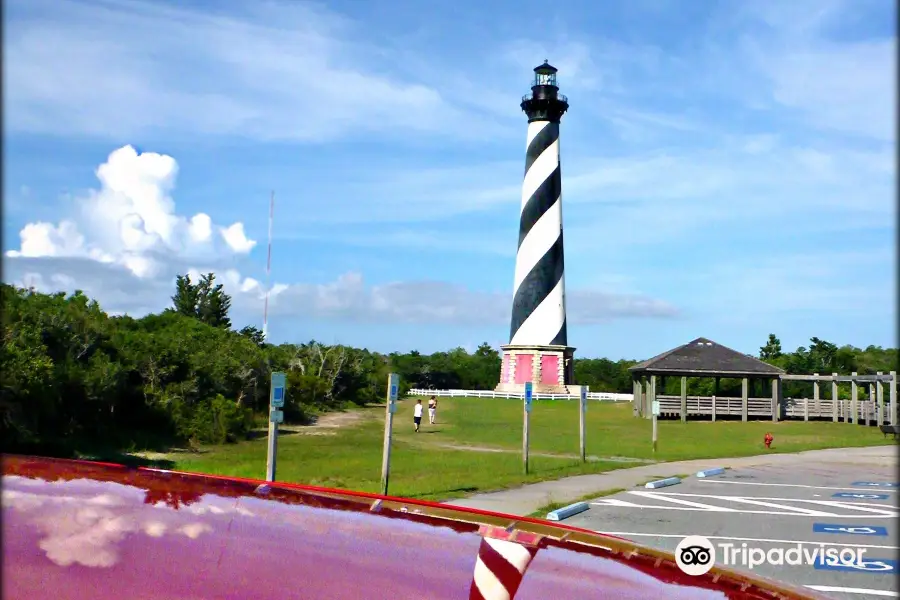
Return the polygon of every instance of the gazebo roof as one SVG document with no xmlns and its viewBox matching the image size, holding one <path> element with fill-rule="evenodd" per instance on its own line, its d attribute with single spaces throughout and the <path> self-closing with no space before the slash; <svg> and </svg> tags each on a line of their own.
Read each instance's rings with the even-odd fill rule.
<svg viewBox="0 0 900 600">
<path fill-rule="evenodd" d="M 634 375 L 674 375 L 708 377 L 776 377 L 785 373 L 782 369 L 768 364 L 752 356 L 744 354 L 701 337 L 635 365 L 629 369 Z"/>
</svg>

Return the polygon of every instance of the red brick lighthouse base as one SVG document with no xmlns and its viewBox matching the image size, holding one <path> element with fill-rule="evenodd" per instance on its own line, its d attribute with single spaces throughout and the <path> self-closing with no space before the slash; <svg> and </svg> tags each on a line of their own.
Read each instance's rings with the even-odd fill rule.
<svg viewBox="0 0 900 600">
<path fill-rule="evenodd" d="M 570 394 L 575 392 L 567 387 L 574 383 L 574 364 L 573 357 L 575 348 L 566 346 L 528 345 L 506 345 L 501 347 L 503 352 L 500 379 L 496 391 L 518 393 L 523 392 L 525 383 L 532 382 L 534 391 L 544 393 Z"/>
</svg>

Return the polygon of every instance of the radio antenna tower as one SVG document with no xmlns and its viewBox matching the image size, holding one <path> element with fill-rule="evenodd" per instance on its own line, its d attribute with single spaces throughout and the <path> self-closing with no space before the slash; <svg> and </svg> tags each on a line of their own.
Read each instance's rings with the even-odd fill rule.
<svg viewBox="0 0 900 600">
<path fill-rule="evenodd" d="M 268 338 L 267 321 L 268 305 L 270 289 L 272 244 L 272 238 L 274 211 L 274 191 L 272 191 L 270 198 L 269 223 L 268 228 L 268 251 L 266 273 L 266 285 L 264 307 L 263 337 L 267 342 Z"/>
</svg>

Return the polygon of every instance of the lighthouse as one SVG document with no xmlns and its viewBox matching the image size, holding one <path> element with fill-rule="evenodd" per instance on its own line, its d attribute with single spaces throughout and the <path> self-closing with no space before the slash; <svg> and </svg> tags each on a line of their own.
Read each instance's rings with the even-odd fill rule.
<svg viewBox="0 0 900 600">
<path fill-rule="evenodd" d="M 522 392 L 525 382 L 532 382 L 534 390 L 549 393 L 567 393 L 567 386 L 573 383 L 573 348 L 568 346 L 566 315 L 561 180 L 559 140 L 560 120 L 569 107 L 567 98 L 558 92 L 557 69 L 546 62 L 535 68 L 531 93 L 524 96 L 520 105 L 528 118 L 525 170 L 520 211 L 518 246 L 516 258 L 509 344 L 501 347 L 503 354 L 498 391 Z"/>
</svg>

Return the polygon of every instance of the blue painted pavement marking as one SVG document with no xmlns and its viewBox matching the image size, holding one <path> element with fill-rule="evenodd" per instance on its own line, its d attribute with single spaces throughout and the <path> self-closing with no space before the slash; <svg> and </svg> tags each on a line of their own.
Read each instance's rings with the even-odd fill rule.
<svg viewBox="0 0 900 600">
<path fill-rule="evenodd" d="M 888 536 L 887 528 L 882 526 L 871 526 L 821 523 L 813 523 L 813 532 L 820 533 L 852 534 L 859 535 Z"/>
<path fill-rule="evenodd" d="M 864 557 L 862 561 L 858 563 L 852 562 L 844 562 L 837 558 L 828 558 L 823 556 L 814 562 L 814 569 L 819 570 L 851 571 L 856 572 L 865 572 L 875 574 L 888 574 L 897 572 L 897 560 L 884 558 L 872 558 Z"/>
<path fill-rule="evenodd" d="M 853 482 L 852 484 L 854 487 L 859 486 L 872 487 L 876 487 L 895 488 L 900 487 L 900 484 L 893 482 Z"/>
<path fill-rule="evenodd" d="M 840 498 L 870 499 L 875 499 L 879 500 L 886 499 L 890 496 L 883 494 L 852 493 L 836 493 L 831 497 Z"/>
</svg>

